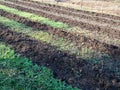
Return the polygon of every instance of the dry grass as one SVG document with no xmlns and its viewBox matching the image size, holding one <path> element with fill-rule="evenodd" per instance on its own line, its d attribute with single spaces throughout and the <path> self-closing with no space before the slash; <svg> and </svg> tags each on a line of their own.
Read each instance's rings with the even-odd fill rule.
<svg viewBox="0 0 120 90">
<path fill-rule="evenodd" d="M 34 1 L 38 1 L 46 3 L 56 4 L 62 6 L 76 8 L 76 9 L 80 9 L 84 10 L 97 12 L 110 14 L 115 15 L 116 15 L 120 16 L 120 4 L 118 0 L 114 0 L 107 2 L 109 1 L 105 1 L 93 0 L 72 0 L 65 2 L 56 3 L 55 0 L 32 0 Z"/>
</svg>

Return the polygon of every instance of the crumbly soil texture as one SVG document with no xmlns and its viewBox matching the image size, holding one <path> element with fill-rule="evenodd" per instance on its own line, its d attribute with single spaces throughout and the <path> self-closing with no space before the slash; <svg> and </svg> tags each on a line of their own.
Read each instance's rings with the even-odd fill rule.
<svg viewBox="0 0 120 90">
<path fill-rule="evenodd" d="M 1 39 L 7 43 L 7 44 L 12 45 L 12 48 L 14 48 L 17 54 L 18 53 L 19 53 L 24 56 L 33 60 L 33 63 L 37 63 L 38 65 L 45 66 L 49 68 L 53 71 L 56 78 L 66 81 L 67 83 L 82 89 L 85 90 L 95 90 L 98 88 L 100 88 L 100 90 L 118 90 L 120 87 L 120 78 L 119 76 L 115 76 L 113 72 L 108 69 L 104 68 L 102 64 L 92 64 L 80 58 L 76 58 L 76 57 L 65 52 L 58 50 L 57 49 L 57 48 L 50 45 L 31 38 L 21 33 L 17 33 L 13 32 L 6 27 L 3 26 L 5 25 L 0 24 L 0 39 Z M 113 61 L 112 61 L 113 63 L 115 62 Z"/>
<path fill-rule="evenodd" d="M 73 43 L 74 43 L 75 46 L 79 47 L 79 46 L 81 47 L 81 43 L 84 43 L 84 45 L 82 45 L 83 48 L 85 46 L 89 47 L 93 47 L 91 48 L 97 51 L 100 51 L 110 55 L 111 56 L 116 56 L 117 58 L 118 54 L 119 52 L 120 54 L 120 48 L 116 46 L 107 44 L 105 43 L 101 43 L 101 42 L 94 39 L 95 40 L 86 37 L 83 35 L 77 35 L 71 32 L 67 32 L 67 30 L 59 29 L 51 27 L 45 24 L 43 24 L 39 22 L 32 21 L 26 18 L 21 17 L 11 13 L 5 12 L 7 11 L 0 10 L 0 15 L 8 18 L 12 20 L 14 20 L 18 22 L 22 23 L 35 29 L 32 30 L 40 30 L 48 33 L 58 37 L 62 37 L 67 40 Z"/>
<path fill-rule="evenodd" d="M 93 31 L 100 32 L 107 34 L 109 36 L 114 37 L 120 39 L 120 26 L 119 28 L 120 22 L 118 18 L 118 21 L 114 20 L 113 19 L 111 24 L 110 25 L 111 20 L 112 19 L 108 17 L 108 19 L 102 18 L 104 19 L 101 19 L 101 17 L 97 17 L 95 18 L 97 19 L 93 20 L 94 19 L 90 20 L 87 18 L 92 18 L 87 16 L 83 15 L 82 18 L 77 18 L 73 15 L 72 17 L 69 17 L 69 12 L 65 12 L 68 13 L 63 15 L 62 13 L 64 12 L 58 10 L 54 10 L 53 8 L 52 13 L 50 10 L 52 9 L 48 8 L 43 10 L 44 9 L 40 7 L 40 6 L 36 8 L 35 9 L 36 5 L 34 4 L 35 5 L 30 5 L 25 3 L 17 2 L 15 2 L 11 0 L 12 3 L 13 3 L 15 4 L 10 4 L 1 2 L 0 3 L 5 5 L 19 9 L 19 10 L 31 12 L 45 17 L 48 18 L 53 19 L 51 20 L 60 21 L 66 23 L 68 23 L 71 27 L 73 26 L 77 26 L 81 28 Z M 20 4 L 25 6 L 22 6 L 24 7 L 19 6 Z M 83 19 L 83 17 L 87 17 L 83 20 L 80 19 Z M 33 8 L 28 7 L 30 6 Z M 57 13 L 55 12 L 60 11 Z M 100 22 L 99 24 L 97 23 Z M 98 20 L 100 19 L 102 20 Z M 77 19 L 74 19 L 75 18 Z M 105 22 L 106 21 L 108 22 Z"/>
<path fill-rule="evenodd" d="M 16 52 L 16 53 L 20 53 L 21 55 L 31 59 L 34 63 L 36 63 L 41 66 L 45 66 L 49 68 L 53 71 L 55 77 L 61 80 L 66 81 L 66 83 L 84 90 L 119 90 L 120 88 L 120 73 L 119 69 L 120 67 L 119 62 L 120 64 L 119 60 L 115 60 L 111 58 L 106 60 L 107 59 L 104 60 L 100 63 L 91 63 L 81 58 L 76 57 L 76 55 L 72 55 L 70 54 L 66 51 L 61 51 L 57 49 L 57 47 L 49 45 L 44 42 L 41 42 L 21 33 L 17 33 L 10 30 L 9 27 L 5 27 L 4 25 L 0 23 L 0 39 L 1 39 L 13 48 Z M 83 42 L 90 47 L 93 45 L 97 46 L 92 48 L 97 50 L 98 46 L 100 50 L 105 52 L 106 51 L 113 56 L 117 55 L 118 56 L 119 56 L 120 48 L 112 45 L 105 44 L 95 40 L 92 40 L 83 36 L 75 36 L 75 35 L 65 31 L 61 29 L 56 29 L 45 24 L 40 23 L 28 20 L 28 19 L 20 17 L 16 15 L 8 13 L 4 11 L 0 10 L 0 15 L 17 21 L 31 27 L 37 29 L 35 30 L 40 29 L 51 34 L 57 35 L 71 41 L 71 42 L 75 41 L 77 45 Z M 37 14 L 40 14 L 46 17 L 51 18 L 57 21 L 62 20 L 60 21 L 67 22 L 72 22 L 68 24 L 78 25 L 76 24 L 72 24 L 73 20 L 66 19 L 55 16 L 50 16 L 45 13 L 41 13 L 36 11 L 30 11 L 33 12 Z M 24 11 L 29 11 L 31 10 L 27 9 L 20 7 L 16 6 L 18 7 L 13 6 L 14 7 Z M 114 31 L 116 30 L 113 30 L 113 34 L 115 34 L 116 38 L 119 38 L 119 34 Z M 107 15 L 102 15 L 110 18 L 113 17 L 119 19 L 118 17 Z M 92 29 L 96 26 L 88 26 L 88 24 L 87 23 L 88 29 Z M 92 13 L 95 14 L 93 15 L 99 16 L 99 14 Z M 109 34 L 112 35 L 108 31 L 104 31 Z M 106 66 L 111 66 L 107 69 Z M 11 6 L 13 5 L 5 4 L 7 5 L 13 7 Z M 89 12 L 85 12 L 83 13 L 87 13 L 91 14 Z M 86 27 L 85 24 L 82 27 Z M 104 30 L 106 28 L 104 28 L 100 30 Z M 111 30 L 113 29 L 109 28 L 107 28 Z M 80 25 L 82 26 L 82 24 L 78 24 Z M 115 23 L 119 24 L 118 22 Z M 115 31 L 119 32 L 118 30 Z M 103 48 L 105 49 L 100 49 L 101 48 Z M 66 9 L 68 8 L 63 8 Z"/>
<path fill-rule="evenodd" d="M 49 11 L 41 10 L 43 9 L 35 10 L 38 8 L 30 9 L 32 8 L 27 8 L 28 5 L 27 4 L 23 4 L 23 3 L 21 4 L 26 6 L 24 7 L 19 6 L 19 3 L 21 2 L 17 2 L 13 4 L 11 4 L 0 2 L 2 4 L 12 7 L 16 8 L 20 10 L 34 13 L 42 16 L 45 17 L 49 18 L 56 21 L 60 21 L 65 23 L 69 23 L 68 24 L 73 26 L 77 26 L 81 28 L 93 31 L 93 30 L 98 32 L 102 32 L 107 34 L 109 36 L 117 38 L 120 38 L 120 32 L 119 27 L 117 28 L 109 27 L 111 26 L 107 23 L 104 23 L 109 25 L 104 26 L 104 24 L 98 25 L 97 23 L 98 21 L 93 22 L 89 23 L 87 23 L 91 21 L 87 19 L 86 19 L 82 21 L 81 19 L 77 20 L 78 19 L 73 19 L 72 17 L 72 20 L 69 16 L 69 18 L 65 18 L 69 15 L 65 16 L 67 15 L 61 15 L 61 13 L 59 14 L 58 12 L 57 15 L 53 15 L 55 14 L 51 12 L 47 13 Z M 114 21 L 114 22 L 118 23 L 115 21 Z M 35 4 L 34 6 L 36 6 Z M 117 25 L 116 23 L 115 25 Z"/>
</svg>

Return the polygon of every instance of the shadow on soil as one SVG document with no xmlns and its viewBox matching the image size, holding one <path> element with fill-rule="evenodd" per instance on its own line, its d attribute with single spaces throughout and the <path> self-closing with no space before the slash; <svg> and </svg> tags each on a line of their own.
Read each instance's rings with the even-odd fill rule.
<svg viewBox="0 0 120 90">
<path fill-rule="evenodd" d="M 94 64 L 87 62 L 87 61 L 80 58 L 75 58 L 77 57 L 73 55 L 69 55 L 68 53 L 58 50 L 57 49 L 57 48 L 45 43 L 46 42 L 41 42 L 37 40 L 31 38 L 21 33 L 17 33 L 13 32 L 7 27 L 3 26 L 5 25 L 0 24 L 0 39 L 7 43 L 6 44 L 10 45 L 15 49 L 16 53 L 18 53 L 32 60 L 34 62 L 32 63 L 37 63 L 38 65 L 45 66 L 49 68 L 53 71 L 56 78 L 66 81 L 67 83 L 72 85 L 73 86 L 81 88 L 84 90 L 94 90 L 97 88 L 99 88 L 101 90 L 118 90 L 120 87 L 120 80 L 119 73 L 117 74 L 115 74 L 114 69 L 112 72 L 112 70 L 113 68 L 111 66 L 116 63 L 118 66 L 117 61 L 110 60 L 113 62 L 106 64 L 112 68 L 112 69 L 106 68 L 106 65 L 104 64 L 104 60 L 107 60 L 103 58 L 103 62 L 98 64 Z M 115 70 L 119 70 L 120 67 L 114 65 Z M 108 61 L 109 62 L 110 58 Z"/>
</svg>

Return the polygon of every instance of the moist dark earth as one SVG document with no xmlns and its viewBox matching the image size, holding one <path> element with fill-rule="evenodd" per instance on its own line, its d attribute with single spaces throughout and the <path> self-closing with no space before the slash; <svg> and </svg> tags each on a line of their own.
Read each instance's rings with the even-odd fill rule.
<svg viewBox="0 0 120 90">
<path fill-rule="evenodd" d="M 44 42 L 41 42 L 21 33 L 17 33 L 12 31 L 7 27 L 0 23 L 0 39 L 1 39 L 13 48 L 16 52 L 17 53 L 21 54 L 21 55 L 30 59 L 35 63 L 36 63 L 41 66 L 45 66 L 49 68 L 53 71 L 55 78 L 57 78 L 63 81 L 66 81 L 67 84 L 80 88 L 84 90 L 120 90 L 120 76 L 116 74 L 117 69 L 115 68 L 120 68 L 119 62 L 119 58 L 117 61 L 113 56 L 119 57 L 120 49 L 119 47 L 102 43 L 96 40 L 92 40 L 83 36 L 79 35 L 79 36 L 66 31 L 61 29 L 57 29 L 46 25 L 46 24 L 39 23 L 34 21 L 30 21 L 29 19 L 23 18 L 13 14 L 11 14 L 2 10 L 0 10 L 0 15 L 17 21 L 31 27 L 35 29 L 35 30 L 40 29 L 51 34 L 58 35 L 56 36 L 62 37 L 73 42 L 73 41 L 78 45 L 83 42 L 89 47 L 93 46 L 93 50 L 94 49 L 100 50 L 107 53 L 112 56 L 114 58 L 108 59 L 108 63 L 112 69 L 116 69 L 116 71 L 106 68 L 106 63 L 104 63 L 106 59 L 102 61 L 104 62 L 102 63 L 97 64 L 95 63 L 91 63 L 79 57 L 79 58 L 74 55 L 69 54 L 68 51 L 61 51 L 56 48 L 58 47 L 51 46 L 51 45 Z M 34 11 L 20 7 L 16 6 L 13 6 L 8 4 L 2 3 L 3 4 L 25 11 L 33 12 L 37 14 L 45 16 L 57 21 L 69 22 L 69 24 L 76 25 L 77 25 L 75 20 L 74 23 L 72 20 L 66 19 L 60 17 L 50 16 L 40 12 Z M 116 38 L 119 38 L 118 29 L 116 33 L 115 30 L 114 29 L 112 33 L 110 33 L 104 28 L 100 29 L 102 30 L 97 30 L 99 31 L 103 30 L 103 32 L 105 32 L 109 34 L 109 35 L 114 34 Z M 119 17 L 103 14 L 104 17 L 108 17 L 114 19 L 119 19 Z M 96 27 L 90 26 L 87 23 L 87 27 L 83 25 L 83 29 L 84 28 L 92 29 Z M 93 14 L 97 16 L 100 14 L 96 13 L 84 12 L 85 13 Z M 72 9 L 71 9 L 71 11 L 77 11 Z M 59 7 L 57 6 L 51 6 L 54 7 Z M 84 11 L 80 11 L 78 12 L 82 12 Z M 46 5 L 50 6 L 49 4 Z M 63 8 L 66 9 L 67 11 L 67 8 Z M 82 27 L 82 24 L 78 24 L 81 25 Z M 111 28 L 108 29 L 112 30 Z"/>
<path fill-rule="evenodd" d="M 62 17 L 60 16 L 62 15 L 58 16 L 53 15 L 49 14 L 51 15 L 44 13 L 46 12 L 35 11 L 37 10 L 32 10 L 29 8 L 25 8 L 15 5 L 5 3 L 1 2 L 0 3 L 11 7 L 13 7 L 19 9 L 19 10 L 31 12 L 37 14 L 51 19 L 56 21 L 60 21 L 66 23 L 67 23 L 72 27 L 73 26 L 77 26 L 81 28 L 93 31 L 94 30 L 98 32 L 102 32 L 107 34 L 109 36 L 117 38 L 120 38 L 120 32 L 119 28 L 115 29 L 117 28 L 110 28 L 109 25 L 105 27 L 106 26 L 100 26 L 95 24 L 89 23 L 86 23 L 82 21 L 78 21 L 66 18 Z M 87 21 L 89 22 L 89 20 Z M 116 22 L 115 20 L 114 22 Z M 118 23 L 120 23 L 119 21 Z"/>
<path fill-rule="evenodd" d="M 100 88 L 100 90 L 118 90 L 119 88 L 120 81 L 119 77 L 115 77 L 114 72 L 111 71 L 106 69 L 102 68 L 103 65 L 99 64 L 93 64 L 86 62 L 87 61 L 80 58 L 75 58 L 75 56 L 67 54 L 67 53 L 57 50 L 56 51 L 56 47 L 54 47 L 48 44 L 32 39 L 30 37 L 23 34 L 13 32 L 6 27 L 4 27 L 1 23 L 0 25 L 0 39 L 1 39 L 7 43 L 7 44 L 12 45 L 12 49 L 13 47 L 17 53 L 19 53 L 24 56 L 33 60 L 33 62 L 39 64 L 37 65 L 45 66 L 52 69 L 56 78 L 66 81 L 67 83 L 78 87 L 83 89 L 84 90 L 95 90 L 96 88 Z"/>
<path fill-rule="evenodd" d="M 118 53 L 120 53 L 120 48 L 116 46 L 107 44 L 106 43 L 102 43 L 96 40 L 93 40 L 89 38 L 82 36 L 71 33 L 64 30 L 51 27 L 45 24 L 39 23 L 40 22 L 31 21 L 26 18 L 21 17 L 14 14 L 9 13 L 2 10 L 0 10 L 0 15 L 6 17 L 10 19 L 15 20 L 26 25 L 31 27 L 35 29 L 32 30 L 41 30 L 47 32 L 56 36 L 63 37 L 68 40 L 72 42 L 75 42 L 73 43 L 77 46 L 80 46 L 81 43 L 85 43 L 84 45 L 88 47 L 92 47 L 94 50 L 98 50 L 104 52 L 105 52 L 113 56 L 118 56 Z"/>
</svg>

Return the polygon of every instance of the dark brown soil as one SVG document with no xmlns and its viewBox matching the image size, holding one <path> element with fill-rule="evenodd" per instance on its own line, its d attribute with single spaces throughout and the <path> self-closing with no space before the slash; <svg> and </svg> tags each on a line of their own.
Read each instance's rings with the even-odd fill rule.
<svg viewBox="0 0 120 90">
<path fill-rule="evenodd" d="M 19 53 L 24 56 L 33 60 L 33 62 L 39 64 L 37 65 L 45 66 L 53 70 L 55 76 L 60 79 L 63 80 L 65 80 L 67 83 L 72 85 L 83 89 L 84 90 L 119 90 L 120 88 L 120 76 L 115 75 L 115 72 L 114 72 L 109 69 L 105 67 L 104 68 L 104 63 L 102 64 L 95 64 L 89 63 L 86 61 L 80 58 L 76 58 L 75 56 L 71 55 L 68 54 L 62 51 L 57 50 L 57 48 L 43 42 L 38 41 L 31 38 L 23 34 L 13 32 L 6 27 L 4 25 L 0 24 L 0 39 L 1 39 L 7 43 L 7 44 L 12 45 L 12 49 L 13 47 L 17 53 Z M 111 62 L 114 63 L 113 67 L 117 61 L 113 61 Z"/>
<path fill-rule="evenodd" d="M 81 21 L 77 21 L 69 19 L 59 16 L 50 15 L 43 12 L 38 11 L 29 9 L 30 8 L 25 8 L 15 5 L 11 5 L 6 3 L 0 2 L 2 4 L 12 7 L 16 8 L 23 11 L 26 11 L 38 14 L 45 17 L 49 18 L 56 21 L 60 21 L 65 23 L 69 23 L 71 25 L 79 26 L 81 28 L 87 29 L 88 30 L 101 32 L 105 33 L 109 36 L 117 38 L 120 38 L 120 30 L 110 28 L 110 27 L 99 26 L 92 24 L 86 23 Z"/>
<path fill-rule="evenodd" d="M 97 17 L 92 15 L 92 16 L 88 14 L 87 15 L 85 14 L 76 12 L 76 14 L 74 11 L 74 13 L 69 10 L 65 10 L 65 9 L 58 8 L 48 5 L 39 3 L 35 3 L 31 2 L 28 3 L 25 1 L 20 2 L 22 1 L 9 0 L 11 1 L 15 1 L 14 2 L 23 4 L 36 8 L 48 11 L 55 12 L 56 14 L 56 12 L 60 14 L 70 15 L 71 16 L 78 17 L 79 19 L 83 19 L 83 18 L 88 20 L 91 21 L 92 20 L 93 21 L 97 21 L 98 24 L 99 22 L 104 24 L 105 23 L 106 23 L 112 26 L 120 26 L 120 20 L 119 22 L 115 20 L 111 20 L 111 18 L 105 18 L 101 16 Z"/>
<path fill-rule="evenodd" d="M 102 59 L 101 63 L 97 64 L 88 62 L 87 61 L 77 57 L 77 59 L 75 55 L 71 55 L 66 52 L 68 51 L 65 52 L 57 50 L 57 47 L 54 47 L 49 44 L 44 43 L 46 42 L 41 42 L 33 39 L 23 34 L 17 33 L 11 31 L 6 27 L 3 26 L 5 25 L 0 24 L 0 39 L 1 39 L 7 43 L 7 44 L 12 45 L 12 49 L 13 47 L 17 53 L 19 53 L 24 56 L 33 60 L 33 62 L 39 64 L 37 65 L 45 66 L 49 68 L 53 71 L 56 78 L 66 81 L 67 83 L 72 85 L 83 89 L 84 90 L 119 90 L 120 88 L 120 64 L 119 66 L 120 61 L 118 60 L 111 59 L 107 58 L 107 60 L 103 58 Z M 67 40 L 71 40 L 73 43 L 73 41 L 80 45 L 84 41 L 86 46 L 87 45 L 91 47 L 93 45 L 93 49 L 97 48 L 104 51 L 104 52 L 108 51 L 114 55 L 119 55 L 120 49 L 117 47 L 112 45 L 108 45 L 103 43 L 101 43 L 95 40 L 92 40 L 83 36 L 79 35 L 72 34 L 63 30 L 59 29 L 56 29 L 46 25 L 37 22 L 31 21 L 25 18 L 20 17 L 16 15 L 5 12 L 1 10 L 0 9 L 0 13 L 1 15 L 25 24 L 26 25 L 30 26 L 36 29 L 40 29 L 48 32 L 55 35 L 66 38 Z M 16 7 L 22 10 L 22 9 L 25 10 L 24 8 L 18 7 Z M 41 14 L 43 13 L 37 12 L 35 11 L 36 13 Z M 58 17 L 54 17 L 57 19 L 58 19 Z M 33 12 L 35 12 L 34 11 L 30 11 Z"/>
<path fill-rule="evenodd" d="M 73 44 L 73 41 L 75 45 L 76 43 L 76 46 L 81 48 L 81 44 L 82 42 L 82 45 L 84 42 L 84 46 L 83 44 L 82 46 L 82 47 L 87 46 L 89 49 L 89 47 L 97 51 L 100 51 L 110 55 L 111 56 L 119 58 L 118 57 L 120 52 L 120 48 L 116 46 L 111 45 L 104 43 L 102 43 L 94 39 L 95 40 L 86 37 L 82 35 L 79 35 L 65 31 L 65 30 L 53 28 L 49 26 L 45 25 L 47 24 L 43 24 L 33 21 L 31 21 L 26 18 L 21 17 L 14 14 L 9 13 L 2 10 L 0 10 L 0 15 L 6 17 L 10 19 L 16 20 L 16 21 L 24 24 L 33 28 L 35 29 L 33 30 L 42 30 L 47 32 L 56 36 L 62 37 L 72 42 Z"/>
<path fill-rule="evenodd" d="M 24 1 L 29 1 L 33 3 L 41 4 L 55 8 L 60 9 L 66 10 L 74 12 L 81 13 L 93 16 L 101 17 L 101 16 L 105 18 L 117 20 L 120 20 L 120 17 L 118 16 L 111 15 L 109 14 L 99 13 L 87 11 L 74 9 L 72 8 L 64 7 L 56 5 L 49 4 L 47 3 L 43 3 L 35 1 L 30 0 L 26 0 Z M 14 1 L 15 1 L 16 0 L 14 0 Z"/>
</svg>

